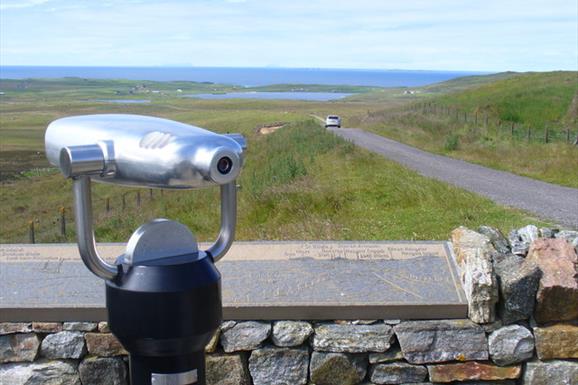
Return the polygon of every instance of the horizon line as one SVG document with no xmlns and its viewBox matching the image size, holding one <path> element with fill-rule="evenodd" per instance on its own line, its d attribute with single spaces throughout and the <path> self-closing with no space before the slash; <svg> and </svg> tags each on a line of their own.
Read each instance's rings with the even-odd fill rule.
<svg viewBox="0 0 578 385">
<path fill-rule="evenodd" d="M 433 72 L 464 73 L 491 74 L 511 72 L 515 73 L 532 72 L 571 71 L 562 69 L 556 70 L 534 71 L 525 71 L 503 70 L 494 71 L 490 70 L 459 70 L 437 69 L 414 69 L 392 68 L 377 68 L 373 67 L 369 68 L 341 67 L 295 67 L 273 66 L 198 66 L 176 65 L 56 65 L 50 64 L 46 65 L 38 64 L 0 64 L 0 68 L 13 67 L 44 68 L 48 67 L 53 68 L 140 68 L 144 69 L 149 68 L 162 69 L 160 68 L 199 69 L 237 69 L 282 70 L 338 70 L 361 71 L 371 71 L 394 72 L 398 71 L 409 72 Z"/>
</svg>

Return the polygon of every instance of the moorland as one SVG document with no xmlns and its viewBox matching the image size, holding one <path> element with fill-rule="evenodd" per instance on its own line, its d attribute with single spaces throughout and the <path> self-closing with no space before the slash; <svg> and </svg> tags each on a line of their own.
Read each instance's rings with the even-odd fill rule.
<svg viewBox="0 0 578 385">
<path fill-rule="evenodd" d="M 209 83 L 96 80 L 74 78 L 54 79 L 0 80 L 0 164 L 2 183 L 0 191 L 1 243 L 28 242 L 33 225 L 36 243 L 73 241 L 70 183 L 45 161 L 43 150 L 43 133 L 50 121 L 65 116 L 99 113 L 130 113 L 163 117 L 199 126 L 218 132 L 240 132 L 247 137 L 249 145 L 246 166 L 240 178 L 238 239 L 365 239 L 446 239 L 451 229 L 461 225 L 476 227 L 483 224 L 494 226 L 506 231 L 530 222 L 548 225 L 526 213 L 498 205 L 473 193 L 424 177 L 397 164 L 358 148 L 326 131 L 315 118 L 335 113 L 343 117 L 345 126 L 362 128 L 428 150 L 566 186 L 578 187 L 578 148 L 572 143 L 576 137 L 577 84 L 575 71 L 534 74 L 509 73 L 462 78 L 417 89 L 300 85 L 277 85 L 250 89 Z M 94 190 L 97 240 L 102 241 L 124 241 L 140 223 L 155 217 L 166 217 L 186 223 L 201 240 L 211 240 L 217 232 L 218 188 L 195 191 L 141 190 L 98 184 Z M 355 94 L 342 100 L 324 102 L 248 99 L 204 100 L 182 96 L 203 93 L 241 91 L 277 91 L 346 92 Z"/>
</svg>

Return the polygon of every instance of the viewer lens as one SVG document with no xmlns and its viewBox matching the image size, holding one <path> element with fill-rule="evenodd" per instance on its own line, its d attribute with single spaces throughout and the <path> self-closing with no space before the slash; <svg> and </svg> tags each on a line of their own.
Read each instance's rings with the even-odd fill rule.
<svg viewBox="0 0 578 385">
<path fill-rule="evenodd" d="M 233 164 L 232 160 L 228 157 L 224 157 L 219 160 L 217 164 L 217 168 L 220 173 L 224 175 L 228 174 L 231 171 Z"/>
</svg>

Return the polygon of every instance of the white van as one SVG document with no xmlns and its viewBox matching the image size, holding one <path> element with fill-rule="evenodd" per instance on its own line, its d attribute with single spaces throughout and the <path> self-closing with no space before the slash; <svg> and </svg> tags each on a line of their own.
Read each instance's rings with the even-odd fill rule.
<svg viewBox="0 0 578 385">
<path fill-rule="evenodd" d="M 328 115 L 325 120 L 325 127 L 335 127 L 340 128 L 341 126 L 341 119 L 339 116 L 333 115 Z"/>
</svg>

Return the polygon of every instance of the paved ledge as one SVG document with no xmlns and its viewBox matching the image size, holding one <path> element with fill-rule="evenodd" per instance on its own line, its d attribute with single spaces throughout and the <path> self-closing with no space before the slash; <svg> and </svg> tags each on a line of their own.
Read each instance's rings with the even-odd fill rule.
<svg viewBox="0 0 578 385">
<path fill-rule="evenodd" d="M 237 242 L 224 259 L 217 264 L 223 276 L 224 319 L 293 319 L 316 320 L 347 319 L 427 319 L 466 318 L 467 304 L 451 254 L 451 246 L 446 242 Z M 95 321 L 106 320 L 103 282 L 89 273 L 80 261 L 75 244 L 52 244 L 48 245 L 0 245 L 0 322 L 37 321 Z M 98 248 L 103 257 L 111 261 L 124 251 L 124 244 L 101 244 Z"/>
</svg>

